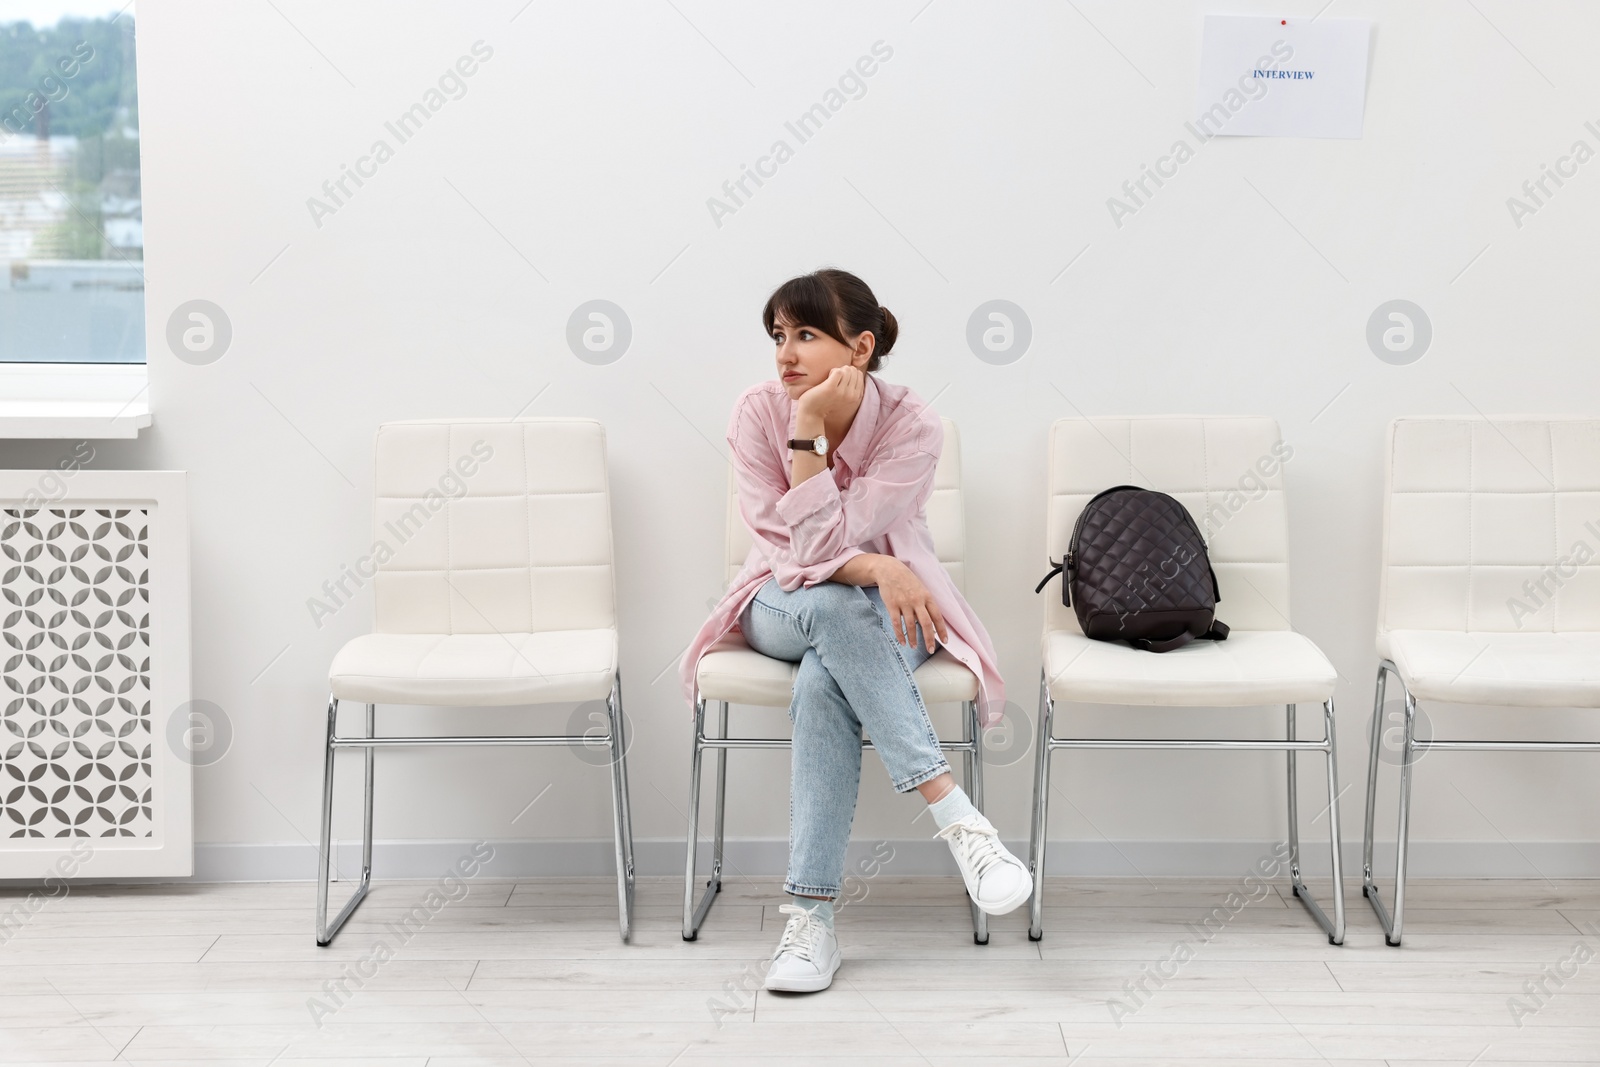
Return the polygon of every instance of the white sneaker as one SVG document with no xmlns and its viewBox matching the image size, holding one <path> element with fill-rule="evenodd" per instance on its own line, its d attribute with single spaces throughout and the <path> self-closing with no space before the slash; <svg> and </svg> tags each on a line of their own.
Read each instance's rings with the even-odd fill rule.
<svg viewBox="0 0 1600 1067">
<path fill-rule="evenodd" d="M 1008 913 L 1027 901 L 1032 891 L 1032 879 L 1026 866 L 1004 847 L 994 826 L 980 813 L 968 816 L 939 831 L 936 836 L 947 840 L 963 876 L 969 895 L 980 910 L 993 915 Z"/>
<path fill-rule="evenodd" d="M 841 962 L 841 955 L 834 931 L 804 907 L 790 904 L 780 906 L 780 912 L 790 916 L 778 947 L 773 956 L 765 981 L 765 989 L 795 992 L 814 992 L 828 988 Z"/>
</svg>

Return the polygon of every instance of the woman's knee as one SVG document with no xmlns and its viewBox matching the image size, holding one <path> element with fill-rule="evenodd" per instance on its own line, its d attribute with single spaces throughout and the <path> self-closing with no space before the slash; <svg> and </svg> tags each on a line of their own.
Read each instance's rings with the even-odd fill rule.
<svg viewBox="0 0 1600 1067">
<path fill-rule="evenodd" d="M 794 694 L 809 706 L 821 703 L 848 705 L 836 680 L 823 664 L 814 649 L 807 652 L 800 662 L 793 686 Z"/>
<path fill-rule="evenodd" d="M 810 717 L 825 716 L 846 722 L 858 734 L 860 725 L 855 713 L 833 675 L 824 666 L 814 649 L 808 651 L 801 662 L 794 681 L 790 712 L 792 723 L 802 714 Z"/>
</svg>

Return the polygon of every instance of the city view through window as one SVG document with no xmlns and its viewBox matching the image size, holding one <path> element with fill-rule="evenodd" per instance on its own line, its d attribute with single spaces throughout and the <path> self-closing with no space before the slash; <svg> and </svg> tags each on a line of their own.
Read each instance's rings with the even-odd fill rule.
<svg viewBox="0 0 1600 1067">
<path fill-rule="evenodd" d="M 0 6 L 0 362 L 141 363 L 145 361 L 143 248 L 134 5 L 77 0 L 22 0 Z"/>
</svg>

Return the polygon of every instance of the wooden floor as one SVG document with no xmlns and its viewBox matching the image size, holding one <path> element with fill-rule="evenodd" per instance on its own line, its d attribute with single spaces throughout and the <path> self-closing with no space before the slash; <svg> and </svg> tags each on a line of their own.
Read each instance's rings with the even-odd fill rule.
<svg viewBox="0 0 1600 1067">
<path fill-rule="evenodd" d="M 780 930 L 778 881 L 729 883 L 696 944 L 680 940 L 681 880 L 641 879 L 632 945 L 617 938 L 614 884 L 604 879 L 469 883 L 461 900 L 430 899 L 428 882 L 381 882 L 330 948 L 313 944 L 313 889 L 305 883 L 84 887 L 44 904 L 0 946 L 0 1063 L 333 1063 L 464 1067 L 470 1064 L 692 1065 L 858 1063 L 882 1067 L 1287 1062 L 1374 1064 L 1600 1063 L 1600 882 L 1413 882 L 1404 948 L 1388 948 L 1356 885 L 1350 890 L 1348 943 L 1334 948 L 1283 886 L 1243 906 L 1239 881 L 1051 879 L 1043 942 L 1027 941 L 1024 909 L 994 921 L 990 945 L 975 946 L 956 880 L 877 877 L 837 915 L 845 962 L 830 991 L 806 996 L 758 992 L 759 976 Z M 418 904 L 423 907 L 403 944 L 394 924 Z M 26 890 L 2 889 L 0 911 L 23 901 Z"/>
</svg>

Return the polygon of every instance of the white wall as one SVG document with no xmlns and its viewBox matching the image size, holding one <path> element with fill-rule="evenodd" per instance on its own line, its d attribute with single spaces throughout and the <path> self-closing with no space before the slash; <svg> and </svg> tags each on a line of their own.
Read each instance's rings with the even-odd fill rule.
<svg viewBox="0 0 1600 1067">
<path fill-rule="evenodd" d="M 199 842 L 293 845 L 298 873 L 317 822 L 326 668 L 336 649 L 371 623 L 366 593 L 318 629 L 305 602 L 369 545 L 372 439 L 384 419 L 578 413 L 608 425 L 636 824 L 647 870 L 674 870 L 687 782 L 688 718 L 671 665 L 720 590 L 724 430 L 732 398 L 773 370 L 757 316 L 772 286 L 827 263 L 862 274 L 904 326 L 883 376 L 909 385 L 961 425 L 969 498 L 969 597 L 993 633 L 1013 701 L 1033 713 L 1041 603 L 1030 590 L 1046 566 L 1041 494 L 1047 426 L 1061 416 L 1160 412 L 1273 414 L 1289 442 L 1295 621 L 1338 666 L 1346 838 L 1358 841 L 1372 675 L 1382 429 L 1398 413 L 1594 412 L 1599 163 L 1590 163 L 1519 229 L 1505 201 L 1600 119 L 1594 4 L 1337 2 L 1323 15 L 1377 20 L 1363 140 L 1223 139 L 1204 145 L 1138 214 L 1115 226 L 1105 200 L 1180 137 L 1193 109 L 1201 20 L 1207 11 L 1312 16 L 1322 3 L 827 3 L 777 8 L 701 0 L 668 3 L 236 4 L 149 0 L 138 7 L 154 428 L 135 444 L 102 444 L 95 466 L 188 469 L 193 503 L 196 696 L 222 705 L 237 731 L 227 758 L 196 773 Z M 1106 838 L 1152 870 L 1220 868 L 1283 831 L 1278 756 L 1101 753 L 1060 758 L 1052 837 L 1084 843 L 1079 866 L 1125 870 Z M 377 826 L 380 838 L 598 840 L 609 834 L 604 772 L 559 751 L 383 754 Z M 1594 842 L 1600 794 L 1591 759 L 1433 754 L 1420 765 L 1413 827 L 1424 865 L 1531 874 L 1504 842 Z M 338 213 L 314 223 L 305 201 L 355 159 L 480 39 L 494 56 Z M 705 202 L 776 139 L 878 40 L 893 58 L 735 214 L 715 224 Z M 731 773 L 733 837 L 774 840 L 786 836 L 785 754 L 743 754 Z M 217 302 L 233 321 L 232 350 L 210 367 L 180 363 L 164 345 L 171 309 L 196 297 Z M 1033 347 L 1010 367 L 979 362 L 964 342 L 968 314 L 993 297 L 1016 301 L 1032 319 Z M 564 342 L 568 314 L 593 297 L 622 305 L 635 331 L 627 355 L 607 367 L 580 362 Z M 1399 296 L 1427 309 L 1433 349 L 1410 367 L 1380 363 L 1363 339 L 1368 314 Z M 1072 714 L 1085 730 L 1276 729 L 1280 711 Z M 932 833 L 869 756 L 855 837 L 904 841 Z M 1461 735 L 1595 733 L 1591 715 L 1434 710 Z M 565 724 L 567 707 L 538 712 L 379 709 L 387 726 Z M 990 772 L 991 811 L 1008 838 L 1025 839 L 1031 759 Z M 260 860 L 261 850 L 211 850 L 208 870 L 228 874 Z M 49 466 L 64 446 L 14 452 L 18 466 Z M 1571 846 L 1528 853 L 1553 864 L 1585 862 Z M 1322 785 L 1311 763 L 1302 776 L 1308 819 Z M 344 833 L 356 831 L 354 789 L 341 794 Z M 1151 842 L 1236 842 L 1180 854 Z M 608 849 L 573 853 L 569 866 L 608 862 Z M 744 718 L 782 726 L 782 712 L 743 711 Z"/>
</svg>

